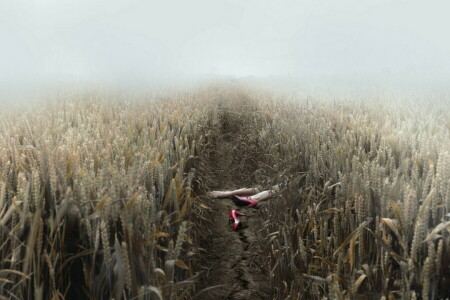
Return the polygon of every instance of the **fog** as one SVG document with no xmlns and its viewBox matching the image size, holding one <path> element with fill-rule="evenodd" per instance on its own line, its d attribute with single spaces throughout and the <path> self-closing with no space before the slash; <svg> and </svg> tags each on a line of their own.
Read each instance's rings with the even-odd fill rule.
<svg viewBox="0 0 450 300">
<path fill-rule="evenodd" d="M 448 34 L 450 23 L 448 1 L 352 0 L 329 1 L 319 0 L 302 1 L 298 0 L 273 1 L 261 0 L 171 0 L 158 1 L 140 0 L 72 0 L 0 0 L 0 85 L 2 89 L 85 84 L 102 85 L 149 85 L 153 83 L 214 78 L 259 78 L 263 80 L 285 80 L 293 82 L 355 82 L 361 84 L 404 84 L 413 86 L 417 84 L 445 86 L 450 78 L 450 41 Z"/>
</svg>

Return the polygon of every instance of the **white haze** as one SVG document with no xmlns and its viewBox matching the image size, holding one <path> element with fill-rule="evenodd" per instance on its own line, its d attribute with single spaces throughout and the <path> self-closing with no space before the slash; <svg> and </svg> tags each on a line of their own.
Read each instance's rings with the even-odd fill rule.
<svg viewBox="0 0 450 300">
<path fill-rule="evenodd" d="M 257 0 L 163 0 L 158 1 L 140 0 L 27 0 L 0 0 L 0 89 L 87 84 L 108 86 L 147 85 L 155 83 L 223 77 L 232 78 L 260 78 L 267 81 L 316 82 L 335 84 L 339 82 L 353 82 L 360 84 L 446 85 L 450 78 L 450 41 L 448 37 L 450 5 L 448 1 L 352 0 L 302 0 L 277 1 Z"/>
</svg>

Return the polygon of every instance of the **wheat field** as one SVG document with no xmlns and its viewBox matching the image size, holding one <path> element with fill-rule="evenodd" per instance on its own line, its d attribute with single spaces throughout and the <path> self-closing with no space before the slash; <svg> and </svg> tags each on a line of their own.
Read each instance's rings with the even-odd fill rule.
<svg viewBox="0 0 450 300">
<path fill-rule="evenodd" d="M 266 187 L 283 182 L 281 193 L 259 209 L 264 216 L 264 226 L 258 229 L 265 237 L 262 241 L 264 267 L 269 271 L 270 299 L 441 299 L 449 296 L 450 226 L 450 102 L 446 97 L 430 102 L 424 100 L 311 98 L 264 91 L 234 83 L 225 83 L 167 93 L 163 96 L 139 98 L 90 92 L 67 95 L 60 99 L 40 101 L 1 112 L 0 150 L 0 298 L 9 299 L 205 299 L 197 283 L 203 270 L 200 257 L 205 250 L 198 245 L 207 206 L 203 202 L 212 179 L 207 166 L 212 139 L 218 139 L 216 127 L 223 111 L 232 110 L 238 100 L 247 104 L 239 109 L 235 118 L 245 118 L 244 128 L 235 128 L 236 137 L 244 130 L 251 135 L 252 155 L 258 158 L 251 167 L 252 181 Z"/>
</svg>

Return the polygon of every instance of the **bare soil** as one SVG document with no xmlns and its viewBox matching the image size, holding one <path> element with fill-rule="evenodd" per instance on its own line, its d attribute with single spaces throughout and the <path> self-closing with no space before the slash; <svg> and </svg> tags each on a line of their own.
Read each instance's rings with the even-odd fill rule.
<svg viewBox="0 0 450 300">
<path fill-rule="evenodd" d="M 262 237 L 257 233 L 263 222 L 259 209 L 244 207 L 237 207 L 231 199 L 217 199 L 205 198 L 204 203 L 211 208 L 204 217 L 206 224 L 205 232 L 201 244 L 205 251 L 203 264 L 204 268 L 200 289 L 218 286 L 201 295 L 200 299 L 270 299 L 270 282 L 262 253 Z M 219 128 L 210 142 L 211 149 L 206 167 L 213 178 L 207 185 L 208 190 L 225 190 L 243 187 L 255 186 L 251 175 L 255 170 L 255 154 L 252 148 L 249 129 L 244 122 L 239 122 L 242 110 L 238 113 L 239 107 L 232 111 L 222 108 L 220 112 Z M 243 227 L 237 231 L 233 231 L 228 220 L 228 210 L 236 209 L 247 215 L 240 217 Z"/>
</svg>

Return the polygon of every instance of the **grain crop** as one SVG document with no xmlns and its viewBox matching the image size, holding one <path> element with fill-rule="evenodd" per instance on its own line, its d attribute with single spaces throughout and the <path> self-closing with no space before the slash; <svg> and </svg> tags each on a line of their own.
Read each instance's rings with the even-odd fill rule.
<svg viewBox="0 0 450 300">
<path fill-rule="evenodd" d="M 287 180 L 282 196 L 264 208 L 267 221 L 265 231 L 267 237 L 277 233 L 275 238 L 268 239 L 267 253 L 275 299 L 355 299 L 411 299 L 419 296 L 423 299 L 434 299 L 447 297 L 450 292 L 446 283 L 450 275 L 448 265 L 449 254 L 450 162 L 450 103 L 443 98 L 426 100 L 364 99 L 311 99 L 304 97 L 277 97 L 260 95 L 260 113 L 269 119 L 259 132 L 259 142 L 267 158 L 261 168 L 268 185 L 283 178 Z"/>
<path fill-rule="evenodd" d="M 42 102 L 41 106 L 33 105 L 3 116 L 0 134 L 0 252 L 2 259 L 0 263 L 0 289 L 3 299 L 77 299 L 168 298 L 191 286 L 194 282 L 188 259 L 188 252 L 192 252 L 187 222 L 192 214 L 196 150 L 202 139 L 202 124 L 206 123 L 208 93 L 172 94 L 173 98 L 138 99 L 116 98 L 90 92 Z"/>
<path fill-rule="evenodd" d="M 268 269 L 271 299 L 436 299 L 449 297 L 450 260 L 450 103 L 446 97 L 435 99 L 326 98 L 267 91 L 235 83 L 215 83 L 206 87 L 139 98 L 88 92 L 35 103 L 2 113 L 0 142 L 0 297 L 8 299 L 188 299 L 207 294 L 197 287 L 199 275 L 208 271 L 201 264 L 201 255 L 209 250 L 199 247 L 198 237 L 208 233 L 203 226 L 209 207 L 204 204 L 205 194 L 216 179 L 210 165 L 212 147 L 222 138 L 217 129 L 227 112 L 227 130 L 235 135 L 236 141 L 248 143 L 249 152 L 242 152 L 235 169 L 248 175 L 245 185 L 253 183 L 268 188 L 278 183 L 281 187 L 280 194 L 259 207 L 265 223 L 255 230 L 261 235 L 262 269 Z M 238 117 L 244 120 L 233 126 Z"/>
</svg>

